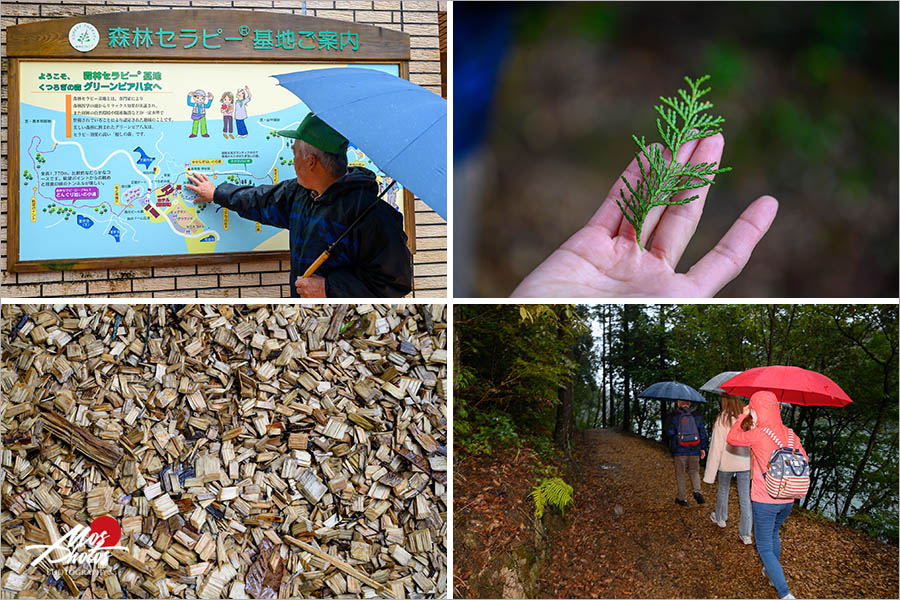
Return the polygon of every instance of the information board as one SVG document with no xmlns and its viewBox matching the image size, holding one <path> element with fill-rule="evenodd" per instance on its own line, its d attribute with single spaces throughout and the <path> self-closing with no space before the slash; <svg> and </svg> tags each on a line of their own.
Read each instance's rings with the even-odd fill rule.
<svg viewBox="0 0 900 600">
<path fill-rule="evenodd" d="M 309 110 L 301 100 L 277 83 L 275 75 L 310 69 L 352 65 L 404 76 L 403 61 L 275 61 L 99 60 L 48 60 L 24 58 L 16 60 L 16 80 L 17 163 L 10 179 L 10 270 L 89 268 L 130 264 L 181 264 L 193 262 L 219 262 L 273 256 L 287 258 L 288 231 L 251 221 L 215 204 L 196 204 L 185 184 L 190 173 L 203 172 L 216 184 L 226 182 L 244 185 L 272 184 L 295 176 L 291 140 L 274 134 L 277 130 L 297 127 Z M 390 181 L 351 141 L 347 162 L 376 171 L 380 188 Z M 401 212 L 411 213 L 411 196 L 395 185 L 384 199 Z M 90 47 L 91 29 L 72 26 L 69 33 Z M 338 40 L 348 45 L 359 44 L 358 35 Z"/>
</svg>

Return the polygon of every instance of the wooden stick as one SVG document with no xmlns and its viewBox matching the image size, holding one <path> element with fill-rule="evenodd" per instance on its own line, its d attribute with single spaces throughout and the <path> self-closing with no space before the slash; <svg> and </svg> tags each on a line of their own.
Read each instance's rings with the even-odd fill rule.
<svg viewBox="0 0 900 600">
<path fill-rule="evenodd" d="M 50 433 L 60 439 L 69 443 L 77 450 L 89 458 L 109 468 L 115 468 L 124 456 L 122 450 L 116 446 L 103 441 L 82 428 L 76 425 L 54 412 L 42 412 L 41 415 L 45 426 Z"/>
<path fill-rule="evenodd" d="M 47 531 L 51 546 L 55 544 L 61 537 L 53 517 L 43 512 L 36 512 L 35 518 L 43 529 Z M 71 577 L 64 577 L 65 583 L 74 597 L 79 597 L 81 592 L 75 585 Z M 54 560 L 58 560 L 64 556 L 62 549 L 56 549 L 51 552 Z M 65 569 L 62 569 L 63 574 L 66 574 Z"/>
<path fill-rule="evenodd" d="M 291 536 L 285 535 L 284 539 L 319 558 L 328 562 L 340 570 L 383 593 L 390 595 L 393 592 L 386 586 L 381 584 L 358 571 L 344 561 L 333 556 L 312 545 Z"/>
</svg>

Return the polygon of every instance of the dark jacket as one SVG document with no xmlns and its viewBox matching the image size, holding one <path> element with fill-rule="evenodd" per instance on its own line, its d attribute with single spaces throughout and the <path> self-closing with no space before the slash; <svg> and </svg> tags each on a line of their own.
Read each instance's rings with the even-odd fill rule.
<svg viewBox="0 0 900 600">
<path fill-rule="evenodd" d="M 666 416 L 665 436 L 668 438 L 670 450 L 673 456 L 690 456 L 694 455 L 699 456 L 702 450 L 708 450 L 708 438 L 704 423 L 702 416 L 696 413 L 691 407 L 687 409 L 677 409 Z M 695 420 L 700 440 L 700 444 L 693 446 L 683 446 L 678 443 L 678 424 L 677 419 L 686 414 L 692 416 Z"/>
<path fill-rule="evenodd" d="M 316 259 L 378 196 L 375 175 L 367 169 L 354 167 L 337 180 L 319 198 L 314 198 L 311 191 L 300 186 L 295 178 L 274 185 L 240 186 L 224 183 L 216 188 L 213 201 L 247 219 L 290 230 L 291 274 L 290 285 L 293 298 L 297 296 L 294 283 Z M 324 277 L 327 297 L 402 297 L 412 290 L 412 261 L 400 213 L 385 203 L 378 200 L 378 205 L 351 230 L 316 273 Z"/>
</svg>

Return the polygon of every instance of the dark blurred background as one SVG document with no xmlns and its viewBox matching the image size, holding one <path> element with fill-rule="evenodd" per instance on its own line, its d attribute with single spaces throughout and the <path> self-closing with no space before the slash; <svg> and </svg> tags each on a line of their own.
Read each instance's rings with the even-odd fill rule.
<svg viewBox="0 0 900 600">
<path fill-rule="evenodd" d="M 898 297 L 898 3 L 839 2 L 757 3 L 512 3 L 454 2 L 454 296 L 507 296 L 519 281 L 590 218 L 634 154 L 633 133 L 658 142 L 653 105 L 685 85 L 682 77 L 709 74 L 715 113 L 724 116 L 726 145 L 722 163 L 734 170 L 718 177 L 709 194 L 701 223 L 678 268 L 682 273 L 710 250 L 747 206 L 760 195 L 771 194 L 780 201 L 779 214 L 743 272 L 718 295 L 740 297 Z"/>
</svg>

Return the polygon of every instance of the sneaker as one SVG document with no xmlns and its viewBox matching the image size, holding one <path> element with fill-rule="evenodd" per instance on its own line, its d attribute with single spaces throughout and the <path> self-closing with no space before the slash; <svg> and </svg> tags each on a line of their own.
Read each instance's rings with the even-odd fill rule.
<svg viewBox="0 0 900 600">
<path fill-rule="evenodd" d="M 693 495 L 695 499 L 698 504 L 702 504 L 706 503 L 704 498 L 700 492 L 694 492 Z"/>
<path fill-rule="evenodd" d="M 752 538 L 749 536 L 740 536 L 741 539 L 745 545 L 751 545 L 753 542 Z"/>
<path fill-rule="evenodd" d="M 189 135 L 189 138 L 193 138 L 197 137 L 196 134 L 193 134 Z"/>
<path fill-rule="evenodd" d="M 767 579 L 769 583 L 772 587 L 776 587 L 775 586 L 771 579 L 768 575 L 766 570 L 764 566 L 762 569 L 762 573 Z"/>
<path fill-rule="evenodd" d="M 726 522 L 723 520 L 719 520 L 717 517 L 715 512 L 711 512 L 710 515 L 710 519 L 715 523 L 721 528 L 727 527 L 726 526 Z"/>
<path fill-rule="evenodd" d="M 789 593 L 788 594 L 782 597 L 781 600 L 796 600 L 795 596 L 793 594 Z"/>
<path fill-rule="evenodd" d="M 207 134 L 202 134 L 202 137 L 207 138 L 210 136 Z"/>
<path fill-rule="evenodd" d="M 676 498 L 675 501 L 675 503 L 681 506 L 687 506 L 687 501 Z"/>
</svg>

